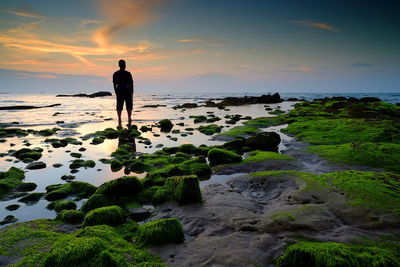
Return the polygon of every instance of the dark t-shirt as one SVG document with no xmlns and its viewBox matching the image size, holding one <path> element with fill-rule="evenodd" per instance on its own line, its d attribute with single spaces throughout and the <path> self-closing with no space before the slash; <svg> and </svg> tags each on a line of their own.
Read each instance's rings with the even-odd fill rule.
<svg viewBox="0 0 400 267">
<path fill-rule="evenodd" d="M 131 73 L 125 70 L 117 70 L 113 75 L 113 83 L 116 84 L 117 90 L 117 91 L 121 92 L 128 91 L 130 90 L 130 86 L 133 82 L 132 76 Z"/>
</svg>

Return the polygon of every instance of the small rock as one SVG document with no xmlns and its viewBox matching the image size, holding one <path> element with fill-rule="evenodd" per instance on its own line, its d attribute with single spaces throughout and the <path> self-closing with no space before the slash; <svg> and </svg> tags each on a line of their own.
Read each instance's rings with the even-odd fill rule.
<svg viewBox="0 0 400 267">
<path fill-rule="evenodd" d="M 12 211 L 16 210 L 21 206 L 17 204 L 13 204 L 6 207 L 6 209 L 10 211 Z"/>
<path fill-rule="evenodd" d="M 138 222 L 142 221 L 149 217 L 151 215 L 149 211 L 145 209 L 138 207 L 134 208 L 128 208 L 129 216 L 129 218 Z"/>
<path fill-rule="evenodd" d="M 86 148 L 82 147 L 80 148 L 79 149 L 80 152 L 86 151 Z"/>
<path fill-rule="evenodd" d="M 38 162 L 33 162 L 27 165 L 26 168 L 27 169 L 31 170 L 40 169 L 46 168 L 46 163 L 40 161 Z"/>
<path fill-rule="evenodd" d="M 53 164 L 54 169 L 55 168 L 58 168 L 63 166 L 64 165 L 60 163 L 57 163 Z"/>
<path fill-rule="evenodd" d="M 14 223 L 18 221 L 18 217 L 17 219 L 16 217 L 12 215 L 10 215 L 6 216 L 3 220 L 4 221 L 0 221 L 0 225 L 6 225 L 4 224 Z"/>
</svg>

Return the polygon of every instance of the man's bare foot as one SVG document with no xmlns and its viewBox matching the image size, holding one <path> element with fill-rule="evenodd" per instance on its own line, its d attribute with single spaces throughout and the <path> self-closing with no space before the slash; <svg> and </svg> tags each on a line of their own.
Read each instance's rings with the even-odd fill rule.
<svg viewBox="0 0 400 267">
<path fill-rule="evenodd" d="M 116 128 L 122 128 L 122 121 L 120 119 L 118 122 L 118 127 Z"/>
</svg>

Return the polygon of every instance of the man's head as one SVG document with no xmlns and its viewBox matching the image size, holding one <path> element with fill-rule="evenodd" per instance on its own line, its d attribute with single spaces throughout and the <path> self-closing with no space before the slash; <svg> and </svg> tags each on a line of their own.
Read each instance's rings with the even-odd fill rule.
<svg viewBox="0 0 400 267">
<path fill-rule="evenodd" d="M 119 59 L 119 65 L 120 69 L 123 69 L 123 71 L 126 67 L 126 62 L 125 61 L 121 59 L 120 61 Z"/>
</svg>

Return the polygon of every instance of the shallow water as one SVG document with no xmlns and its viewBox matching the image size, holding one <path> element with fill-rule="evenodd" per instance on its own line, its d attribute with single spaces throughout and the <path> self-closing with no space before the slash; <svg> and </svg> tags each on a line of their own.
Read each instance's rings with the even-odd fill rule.
<svg viewBox="0 0 400 267">
<path fill-rule="evenodd" d="M 69 164 L 74 158 L 69 155 L 72 151 L 82 153 L 82 160 L 93 159 L 97 165 L 93 168 L 80 168 L 78 173 L 72 174 L 76 177 L 75 181 L 85 181 L 97 186 L 109 180 L 125 175 L 123 170 L 116 172 L 111 171 L 110 165 L 101 163 L 98 159 L 105 158 L 110 158 L 110 154 L 118 147 L 118 139 L 106 139 L 103 144 L 95 145 L 90 144 L 91 139 L 84 141 L 79 138 L 85 135 L 109 127 L 117 127 L 114 97 L 93 98 L 57 97 L 49 95 L 1 95 L 0 102 L 1 106 L 16 105 L 30 105 L 41 106 L 61 103 L 61 106 L 40 109 L 3 111 L 0 118 L 0 123 L 23 129 L 32 129 L 37 130 L 56 127 L 62 129 L 56 134 L 48 138 L 54 138 L 71 136 L 76 138 L 84 144 L 80 145 L 70 145 L 59 148 L 53 148 L 50 144 L 42 142 L 47 138 L 30 134 L 25 137 L 18 137 L 6 138 L 6 143 L 0 143 L 0 149 L 2 153 L 12 149 L 16 150 L 26 147 L 24 142 L 28 142 L 32 145 L 28 148 L 40 147 L 44 149 L 41 160 L 47 164 L 46 169 L 34 170 L 26 170 L 26 163 L 18 162 L 11 156 L 0 157 L 0 171 L 6 171 L 12 166 L 25 169 L 26 182 L 35 182 L 38 186 L 33 192 L 46 192 L 45 187 L 52 184 L 65 183 L 60 177 L 65 174 L 70 174 Z M 207 123 L 195 124 L 189 115 L 206 115 L 208 111 L 223 119 L 214 123 L 225 127 L 223 131 L 237 125 L 241 125 L 241 121 L 232 126 L 225 124 L 224 116 L 236 114 L 255 117 L 270 116 L 262 104 L 236 107 L 229 107 L 230 111 L 204 107 L 184 110 L 173 110 L 172 106 L 190 102 L 199 103 L 209 98 L 205 96 L 181 97 L 153 95 L 136 95 L 133 117 L 134 122 L 139 128 L 143 125 L 149 126 L 165 118 L 170 118 L 174 124 L 174 128 L 186 133 L 185 128 L 196 128 Z M 159 144 L 166 146 L 178 146 L 185 143 L 191 143 L 197 146 L 201 144 L 211 145 L 219 144 L 223 142 L 211 140 L 210 136 L 202 134 L 196 130 L 190 135 L 183 137 L 179 134 L 165 133 L 160 132 L 158 128 L 153 128 L 152 132 L 143 133 L 142 136 L 150 139 L 152 144 L 148 146 L 136 141 L 136 151 L 143 153 L 152 153 L 162 148 L 155 148 Z M 0 202 L 0 220 L 8 215 L 13 215 L 18 218 L 20 222 L 40 218 L 54 218 L 56 212 L 45 209 L 49 202 L 43 199 L 33 205 L 29 205 L 19 202 L 15 199 Z M 294 102 L 286 102 L 268 105 L 274 109 L 279 107 L 283 110 L 289 110 Z M 222 178 L 215 175 L 209 180 L 200 183 L 224 182 Z M 14 211 L 9 211 L 4 208 L 12 204 L 19 204 L 20 208 Z M 145 108 L 141 106 L 152 104 L 166 105 L 166 107 L 150 108 Z M 176 136 L 178 140 L 173 142 L 166 135 Z M 60 163 L 64 165 L 56 169 L 52 166 L 56 163 Z M 129 173 L 144 178 L 145 173 L 141 174 Z M 83 152 L 77 150 L 82 147 L 88 149 Z M 184 122 L 184 126 L 177 126 L 176 123 Z M 123 118 L 126 122 L 126 115 L 124 111 Z M 65 123 L 55 123 L 61 120 Z M 77 203 L 79 207 L 82 201 Z M 57 112 L 62 114 L 53 115 Z M 157 137 L 152 135 L 161 134 Z"/>
</svg>

